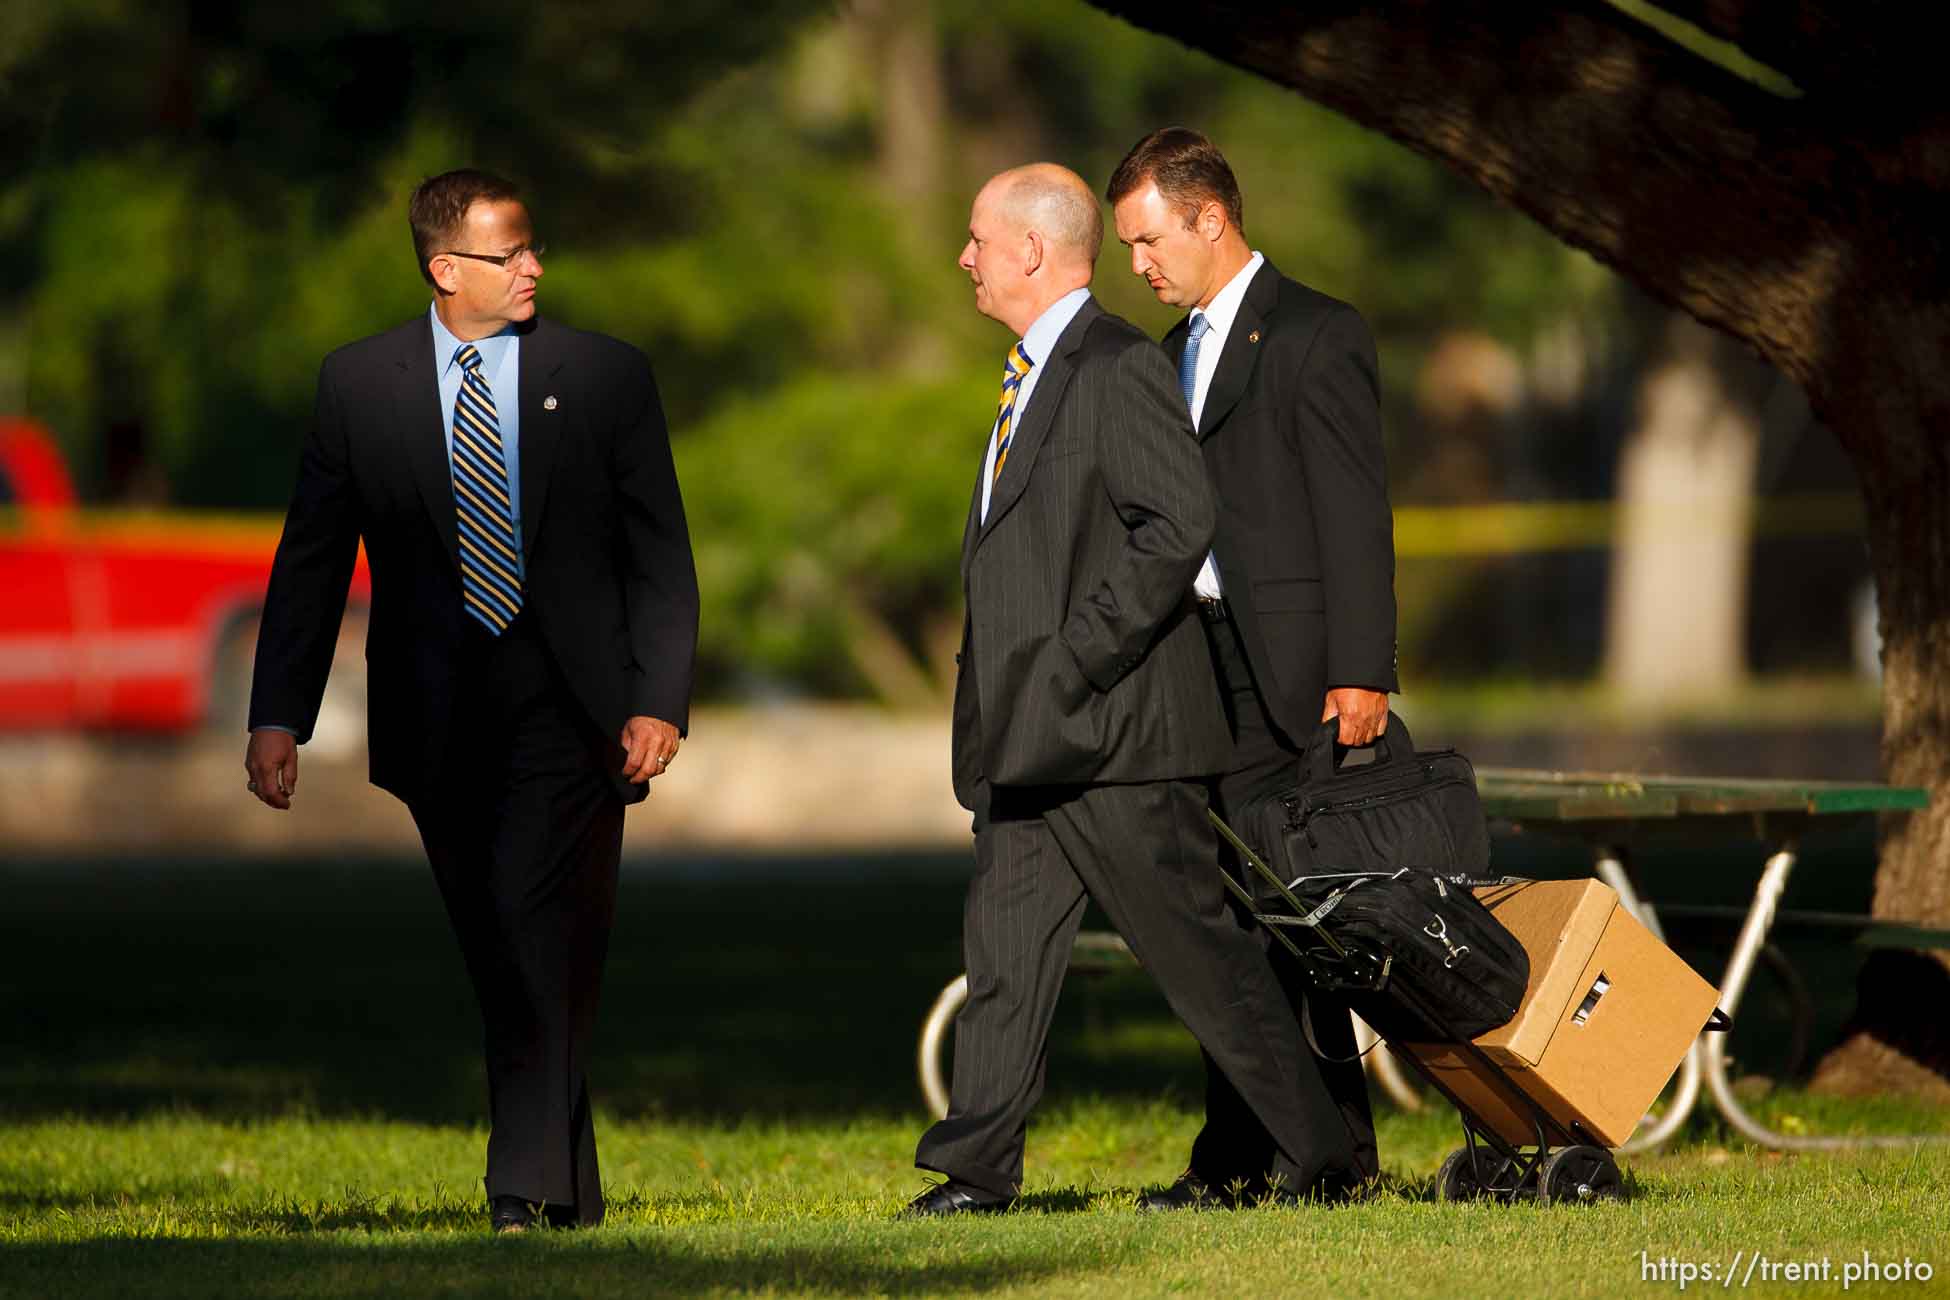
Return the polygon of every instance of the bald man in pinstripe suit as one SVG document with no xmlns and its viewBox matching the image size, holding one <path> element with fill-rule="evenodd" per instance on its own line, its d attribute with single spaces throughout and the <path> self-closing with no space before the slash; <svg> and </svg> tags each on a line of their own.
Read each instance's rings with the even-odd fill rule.
<svg viewBox="0 0 1950 1300">
<path fill-rule="evenodd" d="M 953 721 L 956 796 L 974 813 L 975 863 L 963 920 L 970 998 L 957 1023 L 950 1114 L 921 1137 L 916 1165 L 947 1176 L 910 1202 L 906 1215 L 930 1216 L 1002 1210 L 1021 1192 L 1025 1123 L 1042 1090 L 1047 1031 L 1086 902 L 1096 900 L 1187 1025 L 1281 1147 L 1274 1172 L 1300 1190 L 1348 1155 L 1331 1145 L 1343 1131 L 1316 1071 L 1305 1070 L 1299 1033 L 1261 948 L 1232 921 L 1217 873 L 1203 777 L 1223 769 L 1233 747 L 1190 586 L 1215 532 L 1214 500 L 1170 362 L 1140 330 L 1104 311 L 1087 292 L 1104 227 L 1094 194 L 1073 172 L 1046 164 L 1002 172 L 977 195 L 960 264 L 974 282 L 977 308 L 1017 334 L 965 530 L 961 566 L 967 606 Z"/>
</svg>

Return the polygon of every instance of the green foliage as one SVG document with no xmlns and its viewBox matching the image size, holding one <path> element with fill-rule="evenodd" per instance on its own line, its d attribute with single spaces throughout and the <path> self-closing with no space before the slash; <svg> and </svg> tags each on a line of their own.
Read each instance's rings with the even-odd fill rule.
<svg viewBox="0 0 1950 1300">
<path fill-rule="evenodd" d="M 405 253 L 404 195 L 419 177 L 468 161 L 524 177 L 571 238 L 594 230 L 615 238 L 614 212 L 661 203 L 674 175 L 643 143 L 688 95 L 773 46 L 823 3 L 779 0 L 744 6 L 735 24 L 701 1 L 659 5 L 653 19 L 638 6 L 590 0 L 551 5 L 545 18 L 525 5 L 492 2 L 455 10 L 376 0 L 289 6 L 245 4 L 69 5 L 23 0 L 9 18 L 19 38 L 6 49 L 0 127 L 12 156 L 0 216 L 16 310 L 29 320 L 28 408 L 60 431 L 88 487 L 118 491 L 103 443 L 105 429 L 131 426 L 172 499 L 191 504 L 276 505 L 287 487 L 318 361 L 327 350 L 423 308 L 426 295 Z"/>
<path fill-rule="evenodd" d="M 1408 394 L 1430 342 L 1458 325 L 1488 330 L 1516 348 L 1564 314 L 1601 310 L 1608 282 L 1592 266 L 1403 149 L 1251 76 L 1140 32 L 1074 0 L 835 7 L 810 0 L 766 0 L 729 16 L 700 0 L 649 7 L 612 0 L 434 10 L 393 0 L 329 0 L 309 6 L 21 2 L 0 55 L 0 122 L 11 162 L 0 185 L 1 301 L 24 358 L 26 409 L 56 428 L 92 496 L 160 495 L 183 504 L 277 508 L 284 500 L 322 354 L 425 308 L 408 252 L 403 198 L 420 176 L 470 162 L 520 176 L 551 254 L 541 296 L 546 312 L 638 343 L 654 360 L 674 430 L 704 582 L 706 692 L 769 681 L 796 690 L 908 699 L 938 680 L 960 616 L 954 557 L 1008 338 L 974 312 L 956 259 L 972 192 L 1000 166 L 1052 156 L 1099 184 L 1136 137 L 1170 120 L 1202 125 L 1226 148 L 1245 187 L 1249 233 L 1282 268 L 1359 305 L 1377 327 L 1395 456 L 1413 462 L 1421 435 Z M 1108 305 L 1160 334 L 1171 321 L 1110 242 L 1096 287 Z"/>
<path fill-rule="evenodd" d="M 920 656 L 936 631 L 920 618 L 959 609 L 958 548 L 983 449 L 983 417 L 996 398 L 988 375 L 877 389 L 856 374 L 829 377 L 811 375 L 762 398 L 727 401 L 679 444 L 679 468 L 691 516 L 712 521 L 697 537 L 700 580 L 711 647 L 733 646 L 745 671 L 834 691 L 859 689 L 848 651 L 863 611 L 893 611 L 894 632 Z"/>
<path fill-rule="evenodd" d="M 120 421 L 138 421 L 151 431 L 148 453 L 184 504 L 271 504 L 289 487 L 296 432 L 306 427 L 319 360 L 334 347 L 425 307 L 418 283 L 398 276 L 404 222 L 383 209 L 367 208 L 348 221 L 327 223 L 295 203 L 281 213 L 251 213 L 205 200 L 160 146 L 138 155 L 98 159 L 46 179 L 40 284 L 30 306 L 32 411 L 60 434 L 87 485 L 101 487 L 99 429 Z M 396 181 L 412 174 L 408 165 L 396 167 Z"/>
<path fill-rule="evenodd" d="M 611 0 L 557 0 L 543 12 L 514 0 L 486 0 L 463 7 L 431 6 L 398 0 L 322 0 L 304 5 L 265 5 L 244 0 L 68 3 L 64 0 L 13 0 L 15 40 L 3 57 L 7 146 L 42 166 L 164 143 L 205 195 L 276 200 L 295 189 L 329 205 L 372 200 L 379 175 L 422 122 L 456 129 L 482 164 L 513 166 L 547 188 L 601 188 L 603 178 L 623 175 L 632 196 L 645 176 L 629 175 L 640 141 L 686 98 L 731 67 L 766 54 L 796 23 L 831 7 L 822 0 L 759 0 L 741 5 L 735 22 L 706 0 L 672 0 L 650 7 Z"/>
</svg>

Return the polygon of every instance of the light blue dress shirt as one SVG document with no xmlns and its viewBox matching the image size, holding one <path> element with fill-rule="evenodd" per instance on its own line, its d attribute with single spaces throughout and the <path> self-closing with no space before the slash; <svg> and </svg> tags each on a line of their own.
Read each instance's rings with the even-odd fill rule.
<svg viewBox="0 0 1950 1300">
<path fill-rule="evenodd" d="M 519 464 L 519 338 L 511 324 L 496 334 L 474 342 L 482 357 L 482 369 L 493 395 L 509 480 L 509 496 L 516 538 L 521 538 L 521 513 Z M 447 457 L 451 475 L 453 418 L 465 371 L 454 358 L 463 344 L 446 326 L 432 307 L 429 311 Z M 295 727 L 279 723 L 265 723 L 260 728 L 297 734 Z M 525 579 L 525 560 L 518 555 L 519 576 Z"/>
<path fill-rule="evenodd" d="M 1032 368 L 1019 384 L 1014 409 L 1014 425 L 1019 428 L 1026 413 L 1044 362 L 1053 351 L 1055 344 L 1091 295 L 1088 288 L 1079 288 L 1069 292 L 1048 307 L 1030 327 L 1021 344 L 1032 360 Z M 997 456 L 1000 405 L 993 425 L 984 464 L 980 521 L 985 524 L 989 510 L 995 477 L 994 469 Z"/>
<path fill-rule="evenodd" d="M 516 538 L 521 538 L 521 504 L 519 462 L 520 407 L 519 402 L 519 337 L 512 324 L 493 335 L 473 341 L 482 358 L 482 371 L 493 396 L 509 483 L 509 496 Z M 434 355 L 448 464 L 452 466 L 452 433 L 455 410 L 465 371 L 455 358 L 463 344 L 442 322 L 436 310 L 430 309 Z M 525 561 L 519 576 L 525 578 Z"/>
</svg>

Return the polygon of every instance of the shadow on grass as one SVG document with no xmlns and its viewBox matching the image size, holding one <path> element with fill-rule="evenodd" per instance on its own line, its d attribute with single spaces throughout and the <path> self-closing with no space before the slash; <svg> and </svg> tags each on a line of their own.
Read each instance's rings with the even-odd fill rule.
<svg viewBox="0 0 1950 1300">
<path fill-rule="evenodd" d="M 0 1020 L 0 1117 L 146 1115 L 174 1109 L 238 1119 L 303 1112 L 477 1126 L 486 1110 L 477 1013 L 429 873 L 420 861 L 14 862 L 0 867 L 0 951 L 8 954 L 9 1007 Z M 629 1117 L 815 1120 L 872 1114 L 923 1120 L 913 1061 L 920 1023 L 938 992 L 961 970 L 960 929 L 967 854 L 929 853 L 626 862 L 591 1075 L 598 1104 Z M 1050 1040 L 1049 1098 L 1199 1096 L 1197 1052 L 1142 972 L 1073 975 Z M 1753 885 L 1758 845 L 1645 853 L 1646 886 L 1654 898 L 1736 902 Z M 1842 842 L 1825 857 L 1811 850 L 1797 876 L 1796 906 L 1853 906 L 1845 891 L 1866 888 L 1862 843 Z M 1852 1005 L 1854 951 L 1832 945 L 1796 957 L 1818 994 L 1817 1050 Z M 1498 840 L 1499 868 L 1539 876 L 1581 875 L 1585 850 L 1563 841 Z M 1735 1046 L 1751 1069 L 1768 1061 L 1767 985 L 1758 981 Z M 1725 948 L 1686 954 L 1712 976 Z"/>
<path fill-rule="evenodd" d="M 53 1211 L 80 1214 L 140 1205 L 146 1213 L 167 1216 L 178 1209 L 203 1224 L 214 1224 L 224 1236 L 296 1236 L 351 1231 L 374 1232 L 443 1232 L 484 1230 L 488 1218 L 485 1202 L 446 1197 L 431 1205 L 389 1197 L 375 1197 L 349 1192 L 328 1205 L 310 1204 L 293 1199 L 225 1208 L 210 1207 L 208 1184 L 187 1183 L 178 1185 L 146 1185 L 138 1195 L 0 1193 L 0 1215 L 45 1215 Z M 16 1247 L 4 1248 L 10 1256 Z"/>
<path fill-rule="evenodd" d="M 420 862 L 40 863 L 0 867 L 0 950 L 9 954 L 10 1010 L 0 1021 L 0 1116 L 137 1116 L 178 1109 L 235 1119 L 303 1112 L 475 1125 L 486 1110 L 477 1011 L 430 877 Z M 939 854 L 625 864 L 591 1077 L 599 1104 L 628 1116 L 815 1119 L 874 1114 L 922 1117 L 913 1060 L 921 1020 L 943 985 L 957 974 L 965 857 Z M 1051 1040 L 1051 1095 L 1147 1096 L 1198 1086 L 1197 1055 L 1141 972 L 1072 978 Z M 1103 1033 L 1137 1024 L 1161 1026 L 1163 1033 Z"/>
<path fill-rule="evenodd" d="M 226 1294 L 239 1277 L 248 1277 L 253 1293 L 294 1297 L 318 1295 L 478 1296 L 677 1295 L 789 1290 L 795 1294 L 925 1294 L 1027 1287 L 1076 1268 L 1053 1249 L 937 1252 L 889 1250 L 886 1242 L 803 1246 L 731 1236 L 707 1243 L 599 1232 L 393 1243 L 361 1236 L 341 1240 L 154 1242 L 109 1241 L 9 1248 L 0 1295 L 60 1295 L 82 1270 L 97 1293 L 129 1297 Z"/>
</svg>

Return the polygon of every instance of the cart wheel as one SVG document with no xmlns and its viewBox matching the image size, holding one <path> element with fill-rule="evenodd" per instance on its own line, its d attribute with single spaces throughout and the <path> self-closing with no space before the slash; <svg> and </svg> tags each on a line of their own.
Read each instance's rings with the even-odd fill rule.
<svg viewBox="0 0 1950 1300">
<path fill-rule="evenodd" d="M 1624 1190 L 1621 1176 L 1613 1155 L 1604 1148 L 1575 1144 L 1552 1152 L 1541 1164 L 1538 1175 L 1540 1198 L 1545 1203 L 1589 1203 L 1601 1200 L 1624 1200 Z"/>
<path fill-rule="evenodd" d="M 1436 1175 L 1435 1188 L 1438 1199 L 1452 1202 L 1507 1195 L 1510 1189 L 1498 1185 L 1509 1171 L 1509 1161 L 1491 1151 L 1481 1149 L 1473 1161 L 1470 1147 L 1462 1147 L 1452 1152 L 1445 1158 Z M 1487 1184 L 1479 1174 L 1479 1161 L 1489 1177 Z"/>
</svg>

